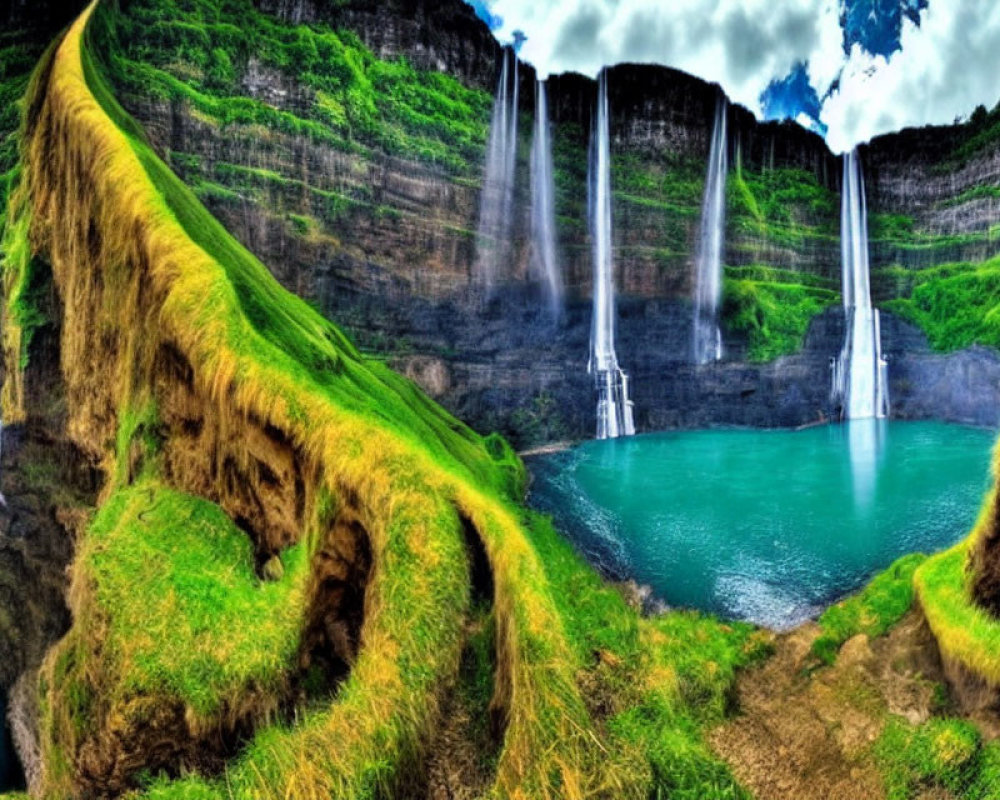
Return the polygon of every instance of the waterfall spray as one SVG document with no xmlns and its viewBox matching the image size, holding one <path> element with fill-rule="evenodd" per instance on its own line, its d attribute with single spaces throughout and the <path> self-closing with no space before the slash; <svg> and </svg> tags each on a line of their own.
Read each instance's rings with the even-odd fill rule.
<svg viewBox="0 0 1000 800">
<path fill-rule="evenodd" d="M 532 233 L 533 263 L 537 273 L 542 280 L 549 308 L 554 317 L 558 317 L 562 309 L 563 295 L 563 284 L 557 261 L 555 235 L 554 183 L 546 81 L 538 81 L 536 88 L 536 124 L 532 149 Z"/>
<path fill-rule="evenodd" d="M 844 417 L 848 419 L 887 417 L 889 410 L 887 367 L 881 351 L 880 315 L 871 303 L 867 217 L 864 181 L 858 153 L 854 150 L 844 156 L 842 199 L 842 289 L 846 323 L 845 343 L 839 358 L 834 365 L 833 397 L 841 402 Z"/>
<path fill-rule="evenodd" d="M 726 181 L 728 166 L 727 141 L 727 118 L 728 106 L 725 96 L 720 93 L 717 103 L 704 195 L 701 224 L 696 258 L 697 274 L 694 303 L 693 356 L 696 364 L 704 364 L 722 359 L 722 341 L 718 318 L 722 283 L 722 256 L 725 223 Z"/>
<path fill-rule="evenodd" d="M 615 298 L 613 281 L 609 111 L 606 70 L 600 74 L 597 111 L 591 149 L 589 186 L 590 192 L 591 230 L 594 246 L 593 316 L 591 338 L 591 353 L 588 371 L 594 376 L 597 394 L 597 439 L 634 435 L 635 431 L 628 376 L 619 366 L 615 350 Z"/>
<path fill-rule="evenodd" d="M 504 48 L 502 67 L 494 104 L 482 192 L 477 241 L 476 277 L 489 288 L 496 281 L 500 267 L 507 259 L 510 249 L 515 172 L 516 168 L 519 79 L 517 56 L 512 48 Z"/>
</svg>

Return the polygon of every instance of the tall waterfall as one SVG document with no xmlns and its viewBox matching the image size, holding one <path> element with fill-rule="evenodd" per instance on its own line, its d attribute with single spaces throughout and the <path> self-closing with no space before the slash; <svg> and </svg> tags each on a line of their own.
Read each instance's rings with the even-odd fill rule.
<svg viewBox="0 0 1000 800">
<path fill-rule="evenodd" d="M 505 48 L 502 67 L 494 104 L 481 201 L 477 241 L 476 277 L 488 287 L 496 281 L 501 266 L 509 257 L 512 221 L 515 169 L 516 169 L 519 77 L 517 56 L 512 48 Z"/>
<path fill-rule="evenodd" d="M 615 350 L 615 297 L 613 280 L 611 198 L 611 169 L 607 73 L 603 70 L 600 76 L 597 111 L 591 146 L 589 186 L 590 191 L 591 231 L 594 245 L 593 314 L 591 337 L 591 351 L 588 372 L 594 376 L 597 395 L 597 438 L 602 439 L 633 435 L 635 431 L 632 403 L 630 399 L 628 375 L 619 367 Z"/>
<path fill-rule="evenodd" d="M 833 394 L 842 404 L 844 418 L 851 419 L 885 417 L 889 411 L 887 367 L 882 355 L 879 311 L 871 306 L 867 217 L 864 181 L 858 154 L 855 150 L 844 155 L 842 199 L 842 280 L 846 327 L 845 343 L 839 358 L 834 366 Z"/>
<path fill-rule="evenodd" d="M 696 364 L 704 364 L 722 359 L 722 341 L 718 318 L 722 283 L 722 256 L 725 223 L 726 181 L 728 166 L 727 114 L 728 105 L 724 95 L 720 93 L 717 103 L 704 195 L 696 262 L 697 274 L 694 309 L 693 356 Z"/>
<path fill-rule="evenodd" d="M 538 275 L 542 278 L 547 301 L 553 316 L 560 315 L 563 299 L 563 283 L 557 261 L 555 237 L 555 218 L 554 183 L 546 81 L 538 81 L 536 87 L 536 121 L 532 153 L 532 234 L 533 262 Z"/>
</svg>

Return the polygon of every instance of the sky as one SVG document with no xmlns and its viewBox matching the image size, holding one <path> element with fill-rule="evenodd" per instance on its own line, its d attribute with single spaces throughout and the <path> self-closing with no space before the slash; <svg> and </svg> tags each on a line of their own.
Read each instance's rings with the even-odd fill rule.
<svg viewBox="0 0 1000 800">
<path fill-rule="evenodd" d="M 661 63 L 721 84 L 731 99 L 748 107 L 762 119 L 792 119 L 824 135 L 833 150 L 843 152 L 878 135 L 911 126 L 950 123 L 969 116 L 978 104 L 991 110 L 1000 100 L 1000 4 L 992 0 L 468 0 L 501 40 L 509 43 L 519 31 L 526 37 L 519 53 L 544 75 L 572 70 L 595 76 L 602 66 L 625 62 Z"/>
</svg>

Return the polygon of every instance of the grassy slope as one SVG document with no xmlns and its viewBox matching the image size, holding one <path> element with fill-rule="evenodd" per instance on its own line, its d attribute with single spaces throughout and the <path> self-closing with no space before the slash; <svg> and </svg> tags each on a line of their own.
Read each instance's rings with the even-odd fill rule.
<svg viewBox="0 0 1000 800">
<path fill-rule="evenodd" d="M 291 666 L 297 651 L 308 569 L 302 544 L 284 552 L 285 576 L 281 581 L 261 584 L 255 572 L 251 542 L 215 504 L 174 491 L 147 477 L 115 493 L 103 505 L 90 530 L 75 567 L 95 583 L 95 604 L 112 612 L 105 645 L 121 666 L 123 692 L 151 695 L 166 694 L 177 698 L 200 717 L 207 717 L 240 688 L 252 684 L 258 691 L 275 693 Z"/>
<path fill-rule="evenodd" d="M 464 559 L 452 508 L 468 516 L 483 539 L 494 571 L 500 702 L 507 707 L 507 731 L 496 769 L 496 792 L 503 796 L 583 795 L 638 796 L 675 790 L 699 798 L 740 796 L 727 771 L 714 760 L 701 739 L 700 724 L 719 718 L 733 670 L 761 651 L 747 626 L 725 626 L 696 615 L 679 614 L 646 623 L 592 575 L 542 521 L 523 526 L 508 498 L 519 490 L 520 467 L 498 439 L 483 441 L 428 402 L 410 384 L 360 357 L 335 328 L 276 285 L 263 266 L 233 242 L 144 143 L 141 133 L 116 104 L 96 64 L 83 44 L 82 20 L 59 51 L 45 92 L 48 111 L 76 131 L 71 141 L 86 164 L 100 164 L 93 189 L 111 214 L 96 221 L 112 230 L 142 230 L 149 247 L 154 291 L 166 296 L 159 320 L 189 355 L 201 382 L 219 399 L 274 423 L 320 459 L 327 480 L 356 486 L 388 515 L 373 544 L 382 567 L 369 590 L 375 611 L 366 622 L 363 651 L 332 706 L 310 710 L 293 725 L 263 728 L 220 782 L 193 777 L 151 788 L 155 796 L 385 795 L 421 737 L 436 690 L 454 663 L 463 602 Z M 51 702 L 61 696 L 86 699 L 88 670 L 104 668 L 80 648 L 103 626 L 143 664 L 120 672 L 133 691 L 180 697 L 207 716 L 225 691 L 245 689 L 249 674 L 275 677 L 280 669 L 238 637 L 223 649 L 243 654 L 230 666 L 214 648 L 184 646 L 194 630 L 218 631 L 229 615 L 272 606 L 295 592 L 294 556 L 280 585 L 253 587 L 233 531 L 212 507 L 154 484 L 128 488 L 126 470 L 110 469 L 121 490 L 109 497 L 82 549 L 77 578 L 95 577 L 93 629 L 82 617 L 48 665 L 48 728 L 86 723 L 86 705 Z M 182 537 L 211 532 L 220 539 L 196 566 L 167 530 L 147 531 L 159 519 L 156 510 L 170 511 L 162 526 L 177 524 L 177 510 L 189 515 Z M 177 601 L 140 611 L 141 596 L 131 589 L 146 579 L 151 546 L 164 561 L 161 579 L 173 587 Z M 126 395 L 119 410 L 123 429 L 109 463 L 121 462 L 143 430 L 129 423 L 136 398 Z M 287 615 L 275 615 L 275 657 L 287 652 L 291 634 Z M 81 265 L 54 253 L 55 280 L 67 282 Z M 46 141 L 28 141 L 32 173 L 40 174 Z M 21 414 L 16 395 L 5 395 L 5 419 Z M 50 770 L 67 769 L 59 760 L 58 743 L 49 743 Z M 23 273 L 24 259 L 6 259 L 6 275 Z M 108 34 L 105 16 L 89 32 L 99 41 Z M 213 600 L 226 586 L 231 604 Z M 7 307 L 27 302 L 15 292 Z M 26 200 L 18 218 L 31 218 Z"/>
</svg>

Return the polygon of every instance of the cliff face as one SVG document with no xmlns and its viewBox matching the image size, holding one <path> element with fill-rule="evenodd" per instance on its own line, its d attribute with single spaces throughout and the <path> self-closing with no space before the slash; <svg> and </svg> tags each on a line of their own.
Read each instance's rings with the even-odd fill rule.
<svg viewBox="0 0 1000 800">
<path fill-rule="evenodd" d="M 392 59 L 404 55 L 416 68 L 444 72 L 461 77 L 465 83 L 492 91 L 495 81 L 494 65 L 500 49 L 495 39 L 478 18 L 470 6 L 464 3 L 440 3 L 433 0 L 392 0 L 376 3 L 366 0 L 349 0 L 345 2 L 329 3 L 322 0 L 254 0 L 255 5 L 263 11 L 295 25 L 320 22 L 335 28 L 354 31 L 378 57 Z"/>
<path fill-rule="evenodd" d="M 401 58 L 418 69 L 378 87 L 384 96 L 400 97 L 447 74 L 471 89 L 447 105 L 411 104 L 404 113 L 382 108 L 375 123 L 357 124 L 350 96 L 301 74 L 293 60 L 259 58 L 220 37 L 201 46 L 229 51 L 231 75 L 213 80 L 212 64 L 186 64 L 170 38 L 137 23 L 120 39 L 123 49 L 143 49 L 156 71 L 119 76 L 119 95 L 161 153 L 232 233 L 272 268 L 279 280 L 346 327 L 364 349 L 383 355 L 456 413 L 480 429 L 499 429 L 521 445 L 557 437 L 587 435 L 592 427 L 592 392 L 587 375 L 591 262 L 587 222 L 587 148 L 595 90 L 593 81 L 576 75 L 554 76 L 549 87 L 556 167 L 559 256 L 568 289 L 566 316 L 556 324 L 543 312 L 529 238 L 531 121 L 534 101 L 534 72 L 523 64 L 513 249 L 494 292 L 485 293 L 474 271 L 481 168 L 500 53 L 491 35 L 463 3 L 318 4 L 304 0 L 259 0 L 257 8 L 289 23 L 306 22 L 356 34 L 376 75 Z M 839 213 L 840 162 L 818 137 L 790 124 L 759 124 L 743 109 L 731 107 L 724 328 L 729 364 L 697 371 L 689 367 L 693 261 L 717 88 L 663 67 L 617 66 L 610 74 L 616 277 L 620 297 L 619 358 L 633 375 L 640 428 L 721 423 L 800 424 L 837 412 L 828 402 L 829 363 L 841 346 L 821 325 L 806 338 L 807 325 L 825 308 L 837 306 L 840 286 Z M 960 258 L 982 258 L 994 252 L 984 231 L 995 223 L 996 199 L 969 196 L 991 180 L 992 151 L 978 155 L 958 173 L 940 174 L 921 137 L 947 148 L 936 134 L 910 133 L 877 141 L 863 153 L 869 172 L 876 301 L 905 297 L 910 285 L 897 273 Z M 326 137 L 289 120 L 329 122 L 328 107 L 340 104 L 350 122 Z M 241 97 L 283 113 L 283 120 L 229 111 Z M 764 374 L 783 402 L 780 414 L 766 401 L 763 383 L 746 388 Z M 468 134 L 457 147 L 442 118 L 464 119 Z M 925 406 L 907 403 L 909 380 L 896 384 L 900 410 Z M 155 3 L 134 0 L 128 13 L 139 22 Z M 927 411 L 946 418 L 965 418 L 945 403 Z M 198 93 L 177 90 L 174 78 L 198 86 Z M 930 352 L 917 336 L 908 345 Z"/>
<path fill-rule="evenodd" d="M 871 212 L 875 215 L 871 266 L 877 272 L 897 265 L 911 270 L 931 267 L 945 263 L 985 261 L 1000 252 L 995 228 L 1000 220 L 1000 147 L 987 145 L 963 154 L 959 152 L 969 135 L 969 125 L 910 130 L 877 139 L 863 151 Z M 882 294 L 887 300 L 893 293 L 885 287 Z"/>
</svg>

